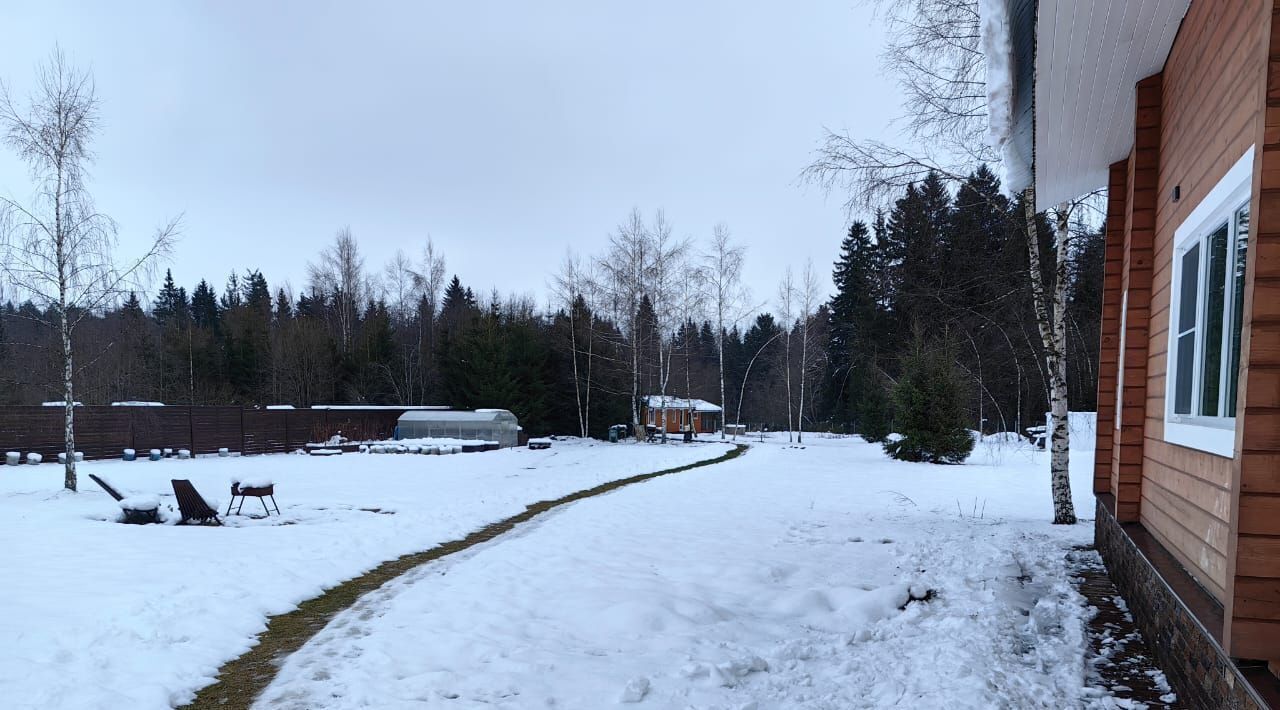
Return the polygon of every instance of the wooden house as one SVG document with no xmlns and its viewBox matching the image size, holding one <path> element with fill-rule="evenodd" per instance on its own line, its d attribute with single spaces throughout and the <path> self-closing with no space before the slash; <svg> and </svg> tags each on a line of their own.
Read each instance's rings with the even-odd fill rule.
<svg viewBox="0 0 1280 710">
<path fill-rule="evenodd" d="M 700 399 L 689 399 L 670 396 L 650 395 L 643 398 L 641 402 L 641 424 L 661 430 L 664 422 L 668 433 L 680 433 L 691 430 L 696 434 L 719 432 L 723 417 L 722 407 Z"/>
<path fill-rule="evenodd" d="M 1034 185 L 1037 207 L 1045 210 L 1099 188 L 1106 188 L 1106 256 L 1094 487 L 1097 547 L 1180 696 L 1189 707 L 1280 707 L 1280 462 L 1280 3 L 1272 0 L 991 0 L 982 2 L 994 130 L 1003 149 L 1008 187 L 1015 191 Z"/>
</svg>

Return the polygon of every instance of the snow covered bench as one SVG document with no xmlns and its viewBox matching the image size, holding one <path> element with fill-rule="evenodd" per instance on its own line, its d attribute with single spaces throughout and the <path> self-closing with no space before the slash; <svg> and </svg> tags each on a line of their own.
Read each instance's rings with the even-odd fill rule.
<svg viewBox="0 0 1280 710">
<path fill-rule="evenodd" d="M 123 513 L 123 522 L 130 524 L 145 524 L 159 522 L 158 514 L 159 498 L 153 495 L 133 496 L 125 497 L 106 481 L 94 474 L 89 474 L 89 478 L 95 482 L 101 489 L 117 501 Z"/>
<path fill-rule="evenodd" d="M 527 445 L 529 449 L 534 450 L 550 449 L 552 445 L 552 440 L 548 438 L 534 438 L 529 440 Z"/>
<path fill-rule="evenodd" d="M 1044 449 L 1046 445 L 1047 433 L 1047 426 L 1034 426 L 1027 427 L 1026 431 L 1032 442 L 1037 448 Z"/>
</svg>

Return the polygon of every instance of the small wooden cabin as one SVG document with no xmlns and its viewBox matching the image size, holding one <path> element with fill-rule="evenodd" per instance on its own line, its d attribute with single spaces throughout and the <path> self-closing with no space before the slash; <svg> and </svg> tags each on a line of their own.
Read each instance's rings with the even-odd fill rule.
<svg viewBox="0 0 1280 710">
<path fill-rule="evenodd" d="M 721 406 L 699 399 L 689 399 L 670 396 L 650 395 L 643 399 L 641 405 L 641 424 L 661 429 L 665 420 L 667 433 L 682 433 L 690 429 L 696 434 L 717 432 L 722 424 L 723 412 Z"/>
</svg>

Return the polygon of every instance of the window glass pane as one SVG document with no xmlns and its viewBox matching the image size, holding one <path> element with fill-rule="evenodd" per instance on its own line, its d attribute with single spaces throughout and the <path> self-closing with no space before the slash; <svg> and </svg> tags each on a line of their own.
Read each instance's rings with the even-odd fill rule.
<svg viewBox="0 0 1280 710">
<path fill-rule="evenodd" d="M 1181 258 L 1181 269 L 1179 289 L 1179 311 L 1177 315 L 1177 340 L 1174 367 L 1174 413 L 1179 414 L 1191 414 L 1195 337 L 1195 321 L 1199 275 L 1199 257 L 1200 247 L 1198 243 L 1185 252 Z"/>
<path fill-rule="evenodd" d="M 1227 258 L 1229 237 L 1228 224 L 1224 223 L 1207 237 L 1206 244 L 1206 267 L 1203 325 L 1203 350 L 1200 386 L 1200 403 L 1199 414 L 1205 416 L 1218 416 L 1222 381 L 1222 356 L 1223 334 L 1226 300 L 1226 286 L 1228 273 Z"/>
<path fill-rule="evenodd" d="M 1197 296 L 1199 273 L 1199 258 L 1200 246 L 1198 243 L 1183 255 L 1181 268 L 1180 307 L 1178 317 L 1178 334 L 1194 329 L 1195 324 Z"/>
<path fill-rule="evenodd" d="M 1195 337 L 1194 332 L 1182 335 L 1178 338 L 1176 348 L 1175 392 L 1174 413 L 1179 414 L 1191 414 L 1191 409 Z"/>
<path fill-rule="evenodd" d="M 1227 402 L 1225 416 L 1235 417 L 1237 396 L 1244 293 L 1244 287 L 1249 225 L 1249 208 L 1247 204 L 1236 212 L 1236 239 L 1234 247 L 1232 270 L 1232 326 L 1227 363 Z"/>
</svg>

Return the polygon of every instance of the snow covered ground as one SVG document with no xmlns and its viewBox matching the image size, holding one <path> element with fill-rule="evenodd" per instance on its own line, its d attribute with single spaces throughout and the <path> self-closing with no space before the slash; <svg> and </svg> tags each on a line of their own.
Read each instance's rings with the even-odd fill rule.
<svg viewBox="0 0 1280 710">
<path fill-rule="evenodd" d="M 809 436 L 801 449 L 775 435 L 736 460 L 643 483 L 562 508 L 486 545 L 413 571 L 361 600 L 289 659 L 257 705 L 262 708 L 599 708 L 634 702 L 652 708 L 1036 708 L 1113 707 L 1114 702 L 1088 684 L 1085 668 L 1087 606 L 1071 584 L 1062 558 L 1069 547 L 1091 541 L 1092 524 L 1052 527 L 1046 454 L 1005 440 L 985 441 L 963 467 L 887 461 L 879 448 L 856 439 Z M 1090 436 L 1078 430 L 1081 450 L 1072 451 L 1076 511 L 1092 517 Z"/>
<path fill-rule="evenodd" d="M 190 699 L 196 689 L 211 682 L 220 664 L 246 651 L 269 615 L 283 613 L 326 588 L 398 556 L 461 537 L 486 524 L 521 512 L 527 504 L 557 497 L 610 480 L 716 457 L 727 449 L 723 445 L 655 446 L 558 441 L 549 451 L 514 450 L 446 456 L 348 454 L 326 458 L 294 455 L 81 464 L 81 493 L 61 492 L 62 469 L 54 465 L 0 467 L 0 646 L 0 706 L 7 708 L 166 708 Z M 104 477 L 124 494 L 165 494 L 162 504 L 173 504 L 170 478 L 188 478 L 212 505 L 228 503 L 231 479 L 271 478 L 283 515 L 257 519 L 232 515 L 226 528 L 117 525 L 118 506 L 88 478 L 90 472 Z M 245 514 L 262 515 L 257 500 L 245 503 Z"/>
</svg>

